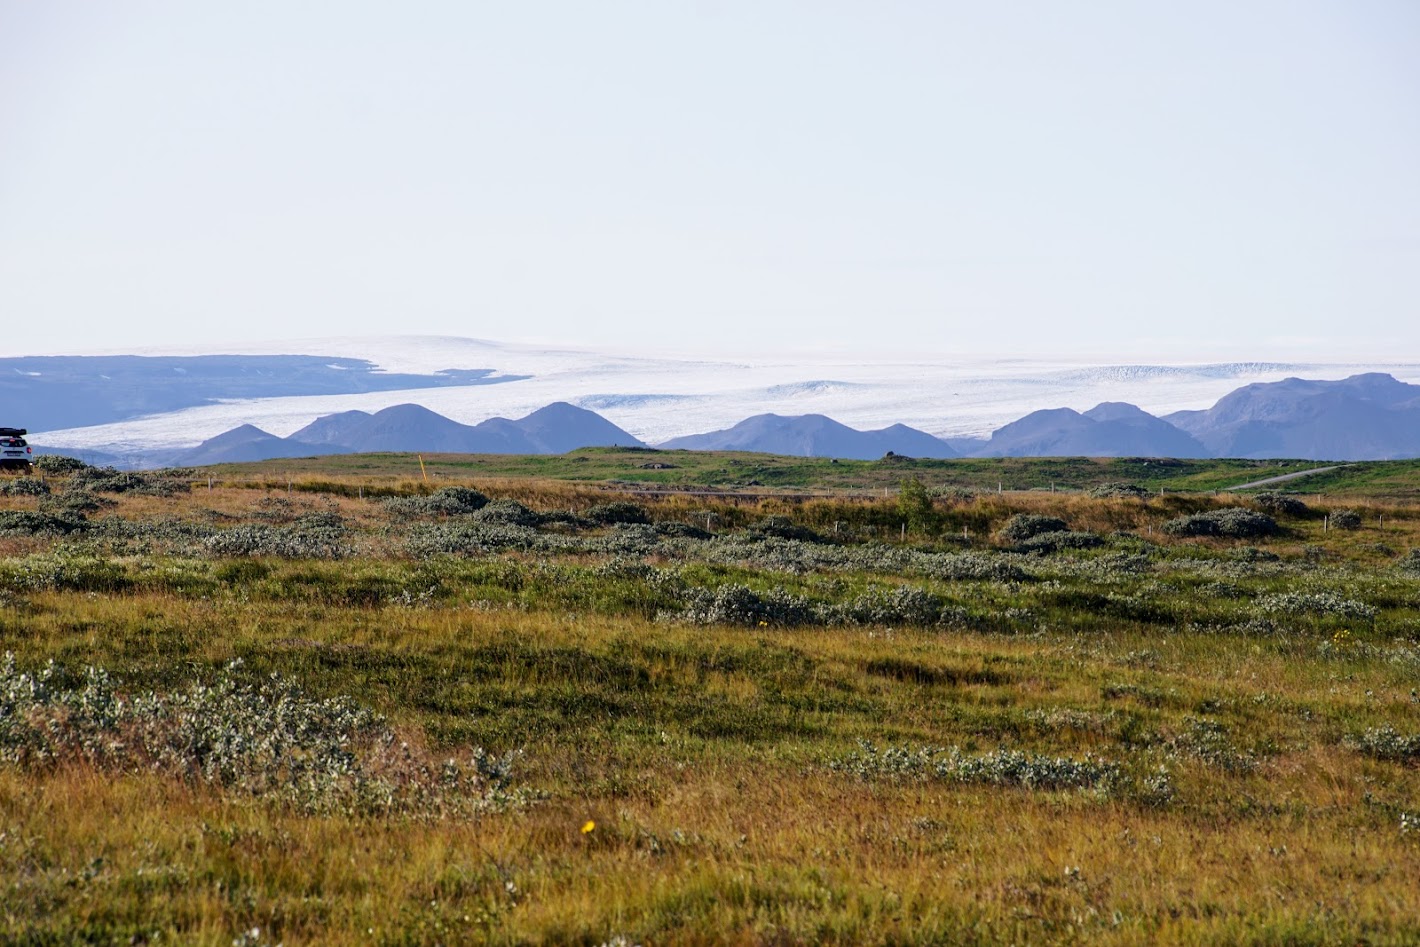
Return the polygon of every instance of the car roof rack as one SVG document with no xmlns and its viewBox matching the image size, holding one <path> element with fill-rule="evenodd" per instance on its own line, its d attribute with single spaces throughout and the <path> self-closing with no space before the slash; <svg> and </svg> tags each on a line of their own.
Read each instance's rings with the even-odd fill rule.
<svg viewBox="0 0 1420 947">
<path fill-rule="evenodd" d="M 0 436 L 21 437 L 27 434 L 27 429 L 22 428 L 0 427 Z"/>
</svg>

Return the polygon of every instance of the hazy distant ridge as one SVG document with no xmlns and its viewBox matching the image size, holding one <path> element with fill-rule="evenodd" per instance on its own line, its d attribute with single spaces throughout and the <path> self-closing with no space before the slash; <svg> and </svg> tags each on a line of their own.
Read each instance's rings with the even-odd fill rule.
<svg viewBox="0 0 1420 947">
<path fill-rule="evenodd" d="M 1336 381 L 1289 380 L 1240 387 L 1206 411 L 1180 412 L 1162 420 L 1129 403 L 1105 402 L 1083 413 L 1066 408 L 1038 410 L 999 428 L 965 456 L 1034 456 L 1279 457 L 1325 460 L 1389 459 L 1420 456 L 1420 385 L 1405 384 L 1386 374 L 1370 373 Z M 560 401 L 516 420 L 497 418 L 466 426 L 415 404 L 396 405 L 377 412 L 349 411 L 322 416 L 285 439 L 244 424 L 175 457 L 174 463 L 193 465 L 345 452 L 560 453 L 586 446 L 643 446 L 640 440 L 593 412 Z M 964 455 L 944 440 L 902 424 L 862 432 L 820 414 L 793 416 L 760 414 L 722 430 L 675 438 L 658 445 L 665 449 L 758 451 L 783 455 L 875 459 L 890 452 L 908 457 L 947 458 Z"/>
<path fill-rule="evenodd" d="M 640 440 L 593 412 L 564 403 L 554 403 L 518 420 L 493 418 L 476 425 L 464 425 L 415 404 L 396 405 L 374 413 L 351 411 L 322 417 L 284 439 L 247 424 L 227 432 L 173 458 L 173 464 L 190 466 L 338 453 L 407 452 L 551 454 L 588 446 L 644 446 Z"/>
<path fill-rule="evenodd" d="M 745 450 L 795 456 L 822 456 L 852 459 L 876 459 L 890 452 L 914 457 L 947 458 L 959 456 L 958 452 L 942 440 L 922 431 L 900 424 L 873 431 L 859 431 L 822 415 L 787 417 L 774 414 L 762 414 L 743 420 L 729 429 L 671 439 L 658 446 L 669 449 L 718 450 Z"/>
</svg>

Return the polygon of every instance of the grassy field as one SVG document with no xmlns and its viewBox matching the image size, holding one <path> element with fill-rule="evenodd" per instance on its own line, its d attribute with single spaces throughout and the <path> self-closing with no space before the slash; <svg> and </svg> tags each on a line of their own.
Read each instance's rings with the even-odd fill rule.
<svg viewBox="0 0 1420 947">
<path fill-rule="evenodd" d="M 665 451 L 649 449 L 586 448 L 561 455 L 423 455 L 397 454 L 360 454 L 221 465 L 194 472 L 204 481 L 209 474 L 220 482 L 283 485 L 289 479 L 299 482 L 360 482 L 375 489 L 432 478 L 435 483 L 498 479 L 545 479 L 669 489 L 712 488 L 726 490 L 878 491 L 895 490 L 904 478 L 916 478 L 933 489 L 1083 491 L 1108 482 L 1130 482 L 1150 491 L 1216 491 L 1248 482 L 1325 466 L 1320 462 L 1300 460 L 1181 460 L 1150 458 L 1019 458 L 928 460 L 897 457 L 871 461 L 789 457 L 743 452 Z M 1334 471 L 1291 482 L 1286 488 L 1308 493 L 1420 499 L 1420 460 L 1354 463 Z"/>
<path fill-rule="evenodd" d="M 1140 461 L 837 463 L 743 455 L 584 451 L 558 459 L 424 458 L 430 483 L 393 454 L 275 463 L 177 474 L 48 473 L 44 486 L 0 485 L 0 757 L 0 943 L 393 944 L 761 944 L 1106 943 L 1408 944 L 1420 941 L 1420 523 L 1409 464 L 1358 465 L 1302 497 L 1213 495 L 1213 489 L 1311 465 Z M 603 481 L 644 478 L 681 486 L 856 491 L 825 496 L 638 495 Z M 1080 490 L 1123 480 L 1142 489 L 1092 497 Z"/>
</svg>

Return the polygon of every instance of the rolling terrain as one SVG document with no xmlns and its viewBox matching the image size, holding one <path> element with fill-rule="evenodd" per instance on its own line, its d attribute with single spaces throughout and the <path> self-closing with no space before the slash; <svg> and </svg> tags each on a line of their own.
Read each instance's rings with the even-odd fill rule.
<svg viewBox="0 0 1420 947">
<path fill-rule="evenodd" d="M 862 432 L 901 424 L 943 439 L 960 454 L 976 451 L 991 433 L 1038 410 L 1065 407 L 1081 413 L 1105 403 L 1129 403 L 1156 417 L 1206 408 L 1243 385 L 1295 377 L 1336 378 L 1367 372 L 1387 372 L 1404 382 L 1420 382 L 1420 365 L 1399 360 L 1340 363 L 1219 362 L 1176 365 L 961 357 L 923 353 L 866 360 L 858 352 L 840 356 L 743 352 L 714 358 L 542 348 L 463 338 L 390 337 L 377 339 L 323 339 L 242 346 L 237 353 L 252 378 L 214 386 L 199 369 L 212 351 L 158 351 L 118 356 L 118 369 L 94 357 L 75 357 L 63 374 L 49 379 L 43 367 L 15 364 L 8 377 L 5 424 L 30 428 L 38 443 L 62 452 L 100 452 L 126 459 L 129 465 L 160 466 L 179 452 L 246 423 L 285 438 L 320 417 L 358 411 L 369 414 L 411 402 L 467 426 L 495 417 L 518 418 L 558 401 L 595 412 L 646 444 L 725 429 L 765 412 L 787 417 L 821 415 Z M 84 411 L 55 426 L 47 417 L 55 384 L 70 385 L 79 396 L 68 400 Z M 163 393 L 135 401 L 112 398 L 114 370 L 124 370 L 125 391 Z M 322 387 L 302 388 L 304 375 L 283 369 L 296 356 Z M 1280 456 L 1315 456 L 1311 450 L 1288 451 Z M 176 396 L 188 407 L 160 400 Z"/>
<path fill-rule="evenodd" d="M 162 473 L 118 473 L 48 460 L 44 478 L 0 479 L 0 943 L 642 943 L 1412 943 L 1418 938 L 1420 739 L 1414 711 L 1420 564 L 1420 499 L 1213 494 L 1208 486 L 1286 468 L 1255 461 L 1171 460 L 1166 476 L 1202 489 L 1162 495 L 1121 479 L 1165 474 L 1154 461 L 992 459 L 877 462 L 605 448 L 553 455 L 434 458 L 425 482 L 412 455 L 344 455 Z M 718 482 L 753 462 L 817 488 L 891 472 L 898 488 L 842 496 L 642 495 L 612 481 L 617 470 Z M 945 487 L 935 477 L 953 469 L 980 482 L 1099 476 L 1100 495 Z M 1334 469 L 1317 477 L 1410 477 L 1416 461 Z"/>
</svg>

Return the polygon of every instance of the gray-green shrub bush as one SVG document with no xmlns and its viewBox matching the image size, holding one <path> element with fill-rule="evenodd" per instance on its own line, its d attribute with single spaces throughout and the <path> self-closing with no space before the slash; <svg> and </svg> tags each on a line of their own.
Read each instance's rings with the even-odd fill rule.
<svg viewBox="0 0 1420 947">
<path fill-rule="evenodd" d="M 69 474 L 82 470 L 89 469 L 90 465 L 83 461 L 66 455 L 50 454 L 41 454 L 33 457 L 32 465 L 37 468 L 47 473 L 62 474 Z"/>
<path fill-rule="evenodd" d="M 1131 483 L 1114 482 L 1097 485 L 1088 491 L 1088 495 L 1092 498 L 1128 498 L 1143 499 L 1149 495 L 1148 491 L 1142 487 Z"/>
<path fill-rule="evenodd" d="M 35 769 L 77 763 L 112 771 L 159 772 L 184 780 L 290 805 L 306 811 L 372 814 L 468 814 L 530 800 L 531 794 L 510 789 L 512 756 L 497 758 L 478 748 L 466 762 L 431 760 L 402 743 L 383 718 L 345 698 L 317 699 L 306 696 L 293 680 L 274 674 L 256 681 L 244 678 L 239 661 L 227 666 L 210 685 L 197 682 L 178 692 L 124 695 L 104 669 L 88 668 L 82 686 L 67 687 L 53 662 L 37 674 L 21 672 L 8 652 L 0 662 L 0 763 Z"/>
<path fill-rule="evenodd" d="M 381 501 L 384 508 L 392 514 L 403 516 L 449 516 L 473 513 L 488 505 L 489 498 L 476 489 L 458 486 L 439 488 L 430 495 L 406 497 L 391 497 Z"/>
<path fill-rule="evenodd" d="M 997 536 L 1008 543 L 1019 544 L 1036 536 L 1047 533 L 1068 532 L 1070 527 L 1063 519 L 1035 514 L 1015 514 L 998 532 Z"/>
<path fill-rule="evenodd" d="M 1169 520 L 1162 527 L 1167 534 L 1178 536 L 1205 536 L 1235 538 L 1253 538 L 1273 535 L 1279 530 L 1276 522 L 1269 515 L 1234 507 L 1188 515 Z"/>
<path fill-rule="evenodd" d="M 34 496 L 41 497 L 49 495 L 51 491 L 47 483 L 37 478 L 31 477 L 17 477 L 0 480 L 0 496 Z"/>
<path fill-rule="evenodd" d="M 1088 787 L 1107 788 L 1119 779 L 1121 772 L 1117 764 L 1091 757 L 1081 760 L 1032 754 L 1003 749 L 977 755 L 964 754 L 957 748 L 890 746 L 880 748 L 868 741 L 860 741 L 858 750 L 829 762 L 830 769 L 863 778 L 936 779 L 953 782 L 987 784 L 1045 790 Z"/>
<path fill-rule="evenodd" d="M 82 516 L 62 515 L 45 512 L 22 510 L 0 511 L 0 535 L 65 535 L 85 530 L 89 526 Z"/>
<path fill-rule="evenodd" d="M 1352 530 L 1359 529 L 1362 525 L 1362 517 L 1358 512 L 1349 509 L 1335 510 L 1329 514 L 1329 525 L 1334 528 L 1346 530 Z"/>
<path fill-rule="evenodd" d="M 1294 496 L 1279 492 L 1266 491 L 1257 494 L 1252 497 L 1252 501 L 1258 508 L 1267 513 L 1275 516 L 1282 515 L 1297 517 L 1306 515 L 1309 511 L 1307 505 L 1300 499 Z"/>
<path fill-rule="evenodd" d="M 585 511 L 585 518 L 600 525 L 623 524 L 650 524 L 651 520 L 645 508 L 635 503 L 619 502 L 595 505 Z"/>
</svg>

